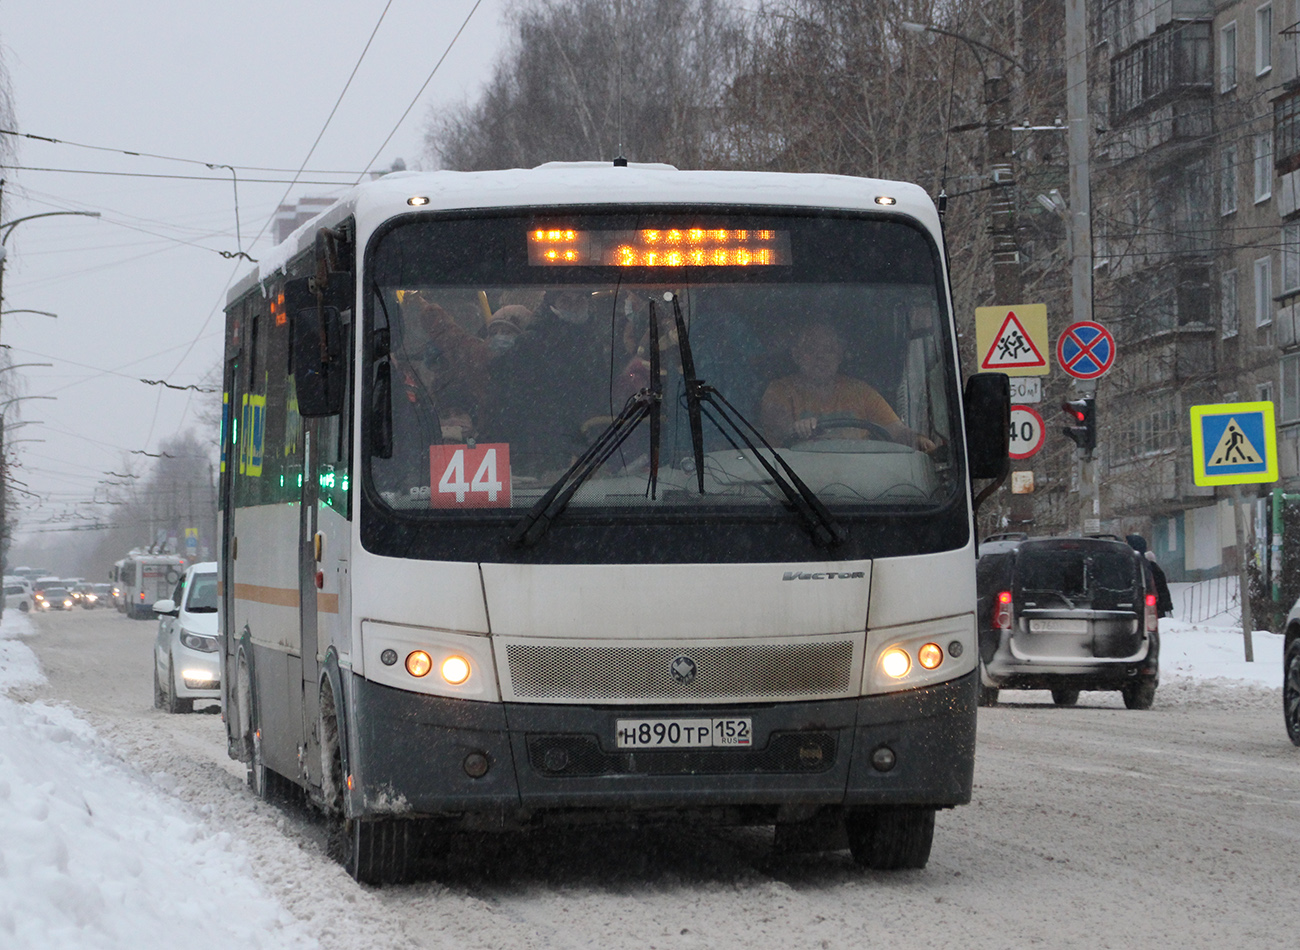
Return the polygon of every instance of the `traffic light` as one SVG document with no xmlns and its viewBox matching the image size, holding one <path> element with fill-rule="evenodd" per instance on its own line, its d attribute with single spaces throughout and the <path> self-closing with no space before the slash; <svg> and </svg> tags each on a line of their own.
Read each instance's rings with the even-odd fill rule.
<svg viewBox="0 0 1300 950">
<path fill-rule="evenodd" d="M 1079 399 L 1063 402 L 1061 408 L 1069 418 L 1072 424 L 1063 428 L 1063 433 L 1074 442 L 1087 456 L 1091 455 L 1096 446 L 1097 437 L 1095 397 L 1090 394 Z"/>
</svg>

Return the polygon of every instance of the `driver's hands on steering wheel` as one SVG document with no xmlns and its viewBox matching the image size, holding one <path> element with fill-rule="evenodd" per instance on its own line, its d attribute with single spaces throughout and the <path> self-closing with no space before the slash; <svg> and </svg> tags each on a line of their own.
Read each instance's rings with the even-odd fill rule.
<svg viewBox="0 0 1300 950">
<path fill-rule="evenodd" d="M 810 417 L 808 418 L 802 418 L 794 421 L 792 429 L 793 435 L 803 440 L 807 440 L 812 438 L 817 429 L 818 421 L 816 417 Z"/>
</svg>

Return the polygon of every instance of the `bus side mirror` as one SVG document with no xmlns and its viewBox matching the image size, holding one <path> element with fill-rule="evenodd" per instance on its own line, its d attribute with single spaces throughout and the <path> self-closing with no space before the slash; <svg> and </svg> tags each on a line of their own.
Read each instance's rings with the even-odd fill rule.
<svg viewBox="0 0 1300 950">
<path fill-rule="evenodd" d="M 342 410 L 346 389 L 347 367 L 345 363 L 341 310 L 353 308 L 351 274 L 331 273 L 327 290 L 318 297 L 314 287 L 315 278 L 293 279 L 285 282 L 285 309 L 292 317 L 292 353 L 298 410 L 302 417 L 333 416 Z"/>
<path fill-rule="evenodd" d="M 970 477 L 974 479 L 1002 479 L 1009 469 L 1010 412 L 1011 408 L 1009 378 L 1003 373 L 979 373 L 967 379 L 964 396 L 964 416 Z"/>
</svg>

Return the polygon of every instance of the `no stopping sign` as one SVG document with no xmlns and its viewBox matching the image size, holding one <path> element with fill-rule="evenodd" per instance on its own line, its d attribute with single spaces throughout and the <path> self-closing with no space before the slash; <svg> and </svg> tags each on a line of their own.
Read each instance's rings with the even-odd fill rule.
<svg viewBox="0 0 1300 950">
<path fill-rule="evenodd" d="M 1045 432 L 1044 420 L 1038 412 L 1028 406 L 1019 404 L 1012 407 L 1009 453 L 1011 459 L 1024 459 L 1032 456 L 1040 450 L 1044 442 Z"/>
</svg>

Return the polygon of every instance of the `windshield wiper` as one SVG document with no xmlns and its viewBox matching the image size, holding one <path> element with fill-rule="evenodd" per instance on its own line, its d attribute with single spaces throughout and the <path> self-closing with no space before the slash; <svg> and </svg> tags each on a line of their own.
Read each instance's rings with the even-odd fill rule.
<svg viewBox="0 0 1300 950">
<path fill-rule="evenodd" d="M 848 532 L 834 517 L 829 510 L 757 428 L 716 389 L 696 377 L 692 352 L 678 297 L 675 293 L 672 300 L 684 381 L 697 481 L 700 494 L 704 494 L 704 459 L 701 408 L 705 402 L 718 414 L 708 413 L 709 420 L 730 440 L 723 421 L 750 451 L 810 529 L 814 542 L 820 546 L 835 546 L 847 538 Z M 746 428 L 768 450 L 784 472 L 784 476 L 762 453 L 753 439 L 746 432 Z"/>
<path fill-rule="evenodd" d="M 599 471 L 646 417 L 650 419 L 650 467 L 648 491 L 652 499 L 656 497 L 660 454 L 662 383 L 660 372 L 659 340 L 655 305 L 652 300 L 649 305 L 649 384 L 629 398 L 618 415 L 599 435 L 588 448 L 518 523 L 510 539 L 514 545 L 528 547 L 534 545 L 546 534 L 554 520 L 564 511 L 577 491 L 595 472 Z"/>
</svg>

